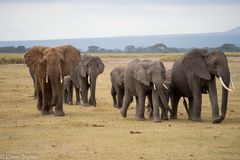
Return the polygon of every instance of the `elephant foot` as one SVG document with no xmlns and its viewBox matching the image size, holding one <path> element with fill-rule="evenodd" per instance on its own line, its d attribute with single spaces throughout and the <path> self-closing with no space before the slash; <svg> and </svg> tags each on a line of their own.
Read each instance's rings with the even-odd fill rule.
<svg viewBox="0 0 240 160">
<path fill-rule="evenodd" d="M 81 103 L 80 102 L 76 102 L 75 105 L 81 105 Z"/>
<path fill-rule="evenodd" d="M 50 110 L 42 110 L 41 113 L 43 115 L 50 115 L 51 114 Z"/>
<path fill-rule="evenodd" d="M 153 119 L 153 115 L 150 115 L 149 113 L 148 119 L 152 120 Z"/>
<path fill-rule="evenodd" d="M 139 121 L 144 121 L 147 120 L 143 117 L 137 117 L 136 119 Z"/>
<path fill-rule="evenodd" d="M 165 120 L 169 120 L 170 119 L 166 116 L 165 116 L 161 119 Z"/>
<path fill-rule="evenodd" d="M 203 121 L 201 117 L 194 117 L 193 116 L 192 121 L 198 122 L 202 122 Z"/>
<path fill-rule="evenodd" d="M 113 107 L 115 108 L 119 108 L 117 104 L 114 104 Z"/>
<path fill-rule="evenodd" d="M 62 111 L 55 111 L 55 116 L 65 116 L 65 113 Z"/>
<path fill-rule="evenodd" d="M 89 101 L 90 106 L 92 106 L 96 107 L 96 102 L 92 101 Z"/>
<path fill-rule="evenodd" d="M 219 117 L 221 116 L 215 116 L 217 117 L 213 118 L 212 122 L 213 122 L 214 124 L 219 123 L 223 120 Z"/>
<path fill-rule="evenodd" d="M 177 115 L 170 115 L 170 119 L 178 119 Z"/>
<path fill-rule="evenodd" d="M 126 118 L 127 117 L 127 113 L 121 110 L 121 112 L 120 112 L 122 117 Z"/>
<path fill-rule="evenodd" d="M 154 117 L 153 121 L 156 123 L 162 122 L 161 121 L 160 117 Z"/>
<path fill-rule="evenodd" d="M 69 102 L 68 105 L 73 105 L 73 102 Z"/>
<path fill-rule="evenodd" d="M 83 103 L 82 106 L 85 107 L 89 107 L 91 106 L 87 103 Z"/>
</svg>

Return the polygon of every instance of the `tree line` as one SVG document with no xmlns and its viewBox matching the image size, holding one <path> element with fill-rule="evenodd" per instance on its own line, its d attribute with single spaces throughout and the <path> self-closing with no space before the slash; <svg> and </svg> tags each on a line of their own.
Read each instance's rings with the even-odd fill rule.
<svg viewBox="0 0 240 160">
<path fill-rule="evenodd" d="M 157 43 L 151 46 L 143 47 L 140 47 L 142 46 L 137 47 L 133 45 L 128 45 L 123 49 L 108 49 L 102 48 L 98 46 L 94 45 L 89 46 L 86 52 L 93 53 L 172 53 L 185 52 L 190 50 L 191 48 L 188 49 L 184 48 L 179 48 L 169 47 L 162 43 Z M 18 47 L 11 46 L 7 46 L 5 47 L 0 47 L 0 53 L 24 53 L 29 49 L 24 46 L 16 46 Z M 234 44 L 230 44 L 226 43 L 219 47 L 221 49 L 226 52 L 240 52 L 240 47 L 239 47 Z"/>
</svg>

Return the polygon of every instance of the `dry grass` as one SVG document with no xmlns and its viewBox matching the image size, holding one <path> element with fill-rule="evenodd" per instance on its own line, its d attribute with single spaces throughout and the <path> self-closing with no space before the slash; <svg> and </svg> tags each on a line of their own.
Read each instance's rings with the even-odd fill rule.
<svg viewBox="0 0 240 160">
<path fill-rule="evenodd" d="M 39 159 L 90 159 L 94 160 L 103 159 L 124 159 L 128 160 L 141 159 L 147 160 L 160 159 L 182 159 L 187 160 L 200 159 L 204 160 L 209 159 L 214 160 L 225 159 L 237 160 L 240 156 L 240 111 L 239 107 L 240 85 L 240 66 L 239 62 L 230 62 L 230 67 L 233 79 L 235 83 L 236 91 L 229 94 L 229 104 L 227 116 L 223 123 L 215 125 L 211 123 L 211 108 L 208 96 L 203 96 L 203 109 L 202 114 L 204 122 L 199 123 L 188 121 L 185 110 L 181 103 L 179 107 L 179 120 L 172 120 L 155 123 L 149 120 L 139 122 L 134 119 L 135 105 L 131 104 L 128 114 L 128 118 L 124 119 L 120 116 L 119 110 L 113 108 L 110 93 L 110 81 L 109 77 L 110 71 L 114 66 L 120 65 L 124 65 L 132 59 L 143 57 L 141 56 L 132 56 L 127 55 L 127 57 L 103 57 L 106 68 L 104 72 L 100 77 L 104 84 L 97 83 L 97 107 L 85 108 L 81 106 L 74 106 L 64 105 L 66 117 L 44 116 L 40 115 L 36 108 L 36 100 L 33 100 L 33 85 L 26 66 L 22 64 L 14 65 L 0 65 L 0 153 L 6 153 L 19 154 L 24 153 L 37 154 Z M 167 68 L 171 67 L 172 63 L 166 62 Z M 157 56 L 151 55 L 147 57 L 160 58 Z"/>
</svg>

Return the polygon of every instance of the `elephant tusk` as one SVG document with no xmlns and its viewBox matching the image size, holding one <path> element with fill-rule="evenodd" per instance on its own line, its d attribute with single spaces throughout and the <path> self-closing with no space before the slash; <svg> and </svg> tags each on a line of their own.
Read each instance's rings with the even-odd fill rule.
<svg viewBox="0 0 240 160">
<path fill-rule="evenodd" d="M 60 75 L 60 83 L 62 83 L 63 82 L 62 75 Z"/>
<path fill-rule="evenodd" d="M 90 76 L 88 78 L 88 83 L 90 84 L 91 83 Z"/>
<path fill-rule="evenodd" d="M 47 84 L 48 82 L 48 75 L 46 75 L 46 80 L 45 80 Z"/>
<path fill-rule="evenodd" d="M 163 83 L 164 88 L 168 89 L 168 87 Z"/>
<path fill-rule="evenodd" d="M 154 90 L 156 90 L 156 86 L 157 85 L 153 84 Z"/>
<path fill-rule="evenodd" d="M 233 83 L 232 79 L 230 79 L 231 84 L 233 89 L 235 90 L 235 87 Z"/>
<path fill-rule="evenodd" d="M 219 79 L 222 85 L 226 90 L 231 91 L 233 91 L 227 87 L 224 83 L 221 76 L 220 78 L 219 76 Z"/>
</svg>

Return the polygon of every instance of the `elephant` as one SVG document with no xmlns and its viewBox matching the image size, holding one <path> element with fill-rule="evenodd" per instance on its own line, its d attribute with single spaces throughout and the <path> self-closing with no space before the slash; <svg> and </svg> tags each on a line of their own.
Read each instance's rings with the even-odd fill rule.
<svg viewBox="0 0 240 160">
<path fill-rule="evenodd" d="M 125 67 L 122 67 L 121 66 L 113 68 L 110 74 L 111 82 L 112 86 L 111 87 L 111 93 L 113 101 L 113 104 L 115 108 L 121 108 L 122 106 L 123 99 L 124 93 L 124 73 Z"/>
<path fill-rule="evenodd" d="M 95 95 L 96 89 L 96 81 L 99 74 L 103 73 L 105 65 L 99 56 L 83 55 L 82 54 L 81 59 L 74 73 L 71 77 L 71 78 L 76 89 L 76 93 L 78 93 L 81 88 L 81 93 L 83 106 L 87 107 L 91 105 L 92 106 L 96 107 L 96 99 Z M 90 96 L 88 101 L 88 91 L 90 87 Z M 80 98 L 79 93 L 76 99 L 79 100 L 79 104 L 80 102 Z"/>
<path fill-rule="evenodd" d="M 187 97 L 189 100 L 189 119 L 193 121 L 202 121 L 201 115 L 202 95 L 209 93 L 209 96 L 212 108 L 212 123 L 220 123 L 225 119 L 227 108 L 228 95 L 228 91 L 233 91 L 229 89 L 230 79 L 230 73 L 227 59 L 224 53 L 219 49 L 214 49 L 210 50 L 206 49 L 197 49 L 193 49 L 186 54 L 180 57 L 174 64 L 172 68 L 172 75 L 171 79 L 173 92 L 172 93 L 172 110 L 171 119 L 177 119 L 177 112 L 179 99 L 182 97 Z M 217 96 L 216 81 L 216 77 L 219 78 L 222 85 L 222 96 L 221 117 L 219 114 L 219 110 Z"/>
<path fill-rule="evenodd" d="M 73 104 L 72 100 L 72 96 L 71 94 L 73 91 L 72 92 L 73 88 L 73 83 L 71 79 L 71 77 L 72 76 L 68 75 L 64 77 L 64 102 L 67 104 L 71 105 Z"/>
<path fill-rule="evenodd" d="M 29 72 L 31 77 L 33 81 L 34 89 L 34 94 L 33 95 L 35 96 L 33 96 L 35 100 L 37 97 L 37 95 L 35 83 L 35 75 L 34 71 L 29 68 Z"/>
<path fill-rule="evenodd" d="M 164 95 L 164 90 L 163 81 L 164 81 L 166 77 L 165 68 L 162 62 L 160 61 L 156 61 L 144 60 L 142 61 L 138 59 L 135 59 L 128 64 L 125 71 L 124 80 L 124 89 L 125 93 L 124 94 L 123 105 L 121 109 L 121 113 L 122 117 L 126 118 L 127 116 L 127 111 L 130 103 L 132 102 L 133 96 L 136 96 L 136 119 L 142 121 L 140 120 L 145 120 L 144 114 L 145 106 L 145 102 L 146 96 L 150 97 L 150 105 L 152 102 L 153 106 L 153 121 L 156 122 L 160 122 L 161 120 L 159 114 L 159 105 L 160 107 L 159 96 L 161 101 L 161 102 L 166 109 L 165 110 L 169 110 L 171 113 L 171 110 Z"/>
<path fill-rule="evenodd" d="M 169 101 L 171 97 L 173 90 L 172 91 L 171 75 L 172 74 L 171 69 L 170 69 L 166 71 L 166 80 L 163 81 L 164 89 L 164 94 L 168 103 L 169 103 Z M 188 117 L 189 115 L 189 111 L 187 103 L 185 97 L 183 97 L 183 104 L 186 110 Z M 153 108 L 149 103 L 147 107 L 148 109 L 150 119 L 151 117 L 152 119 L 153 109 Z M 168 119 L 165 115 L 164 117 L 164 113 L 166 113 L 164 106 L 163 108 L 160 109 L 162 109 L 162 113 L 161 115 L 162 119 L 166 120 Z"/>
<path fill-rule="evenodd" d="M 69 74 L 71 75 L 74 71 L 80 60 L 80 53 L 77 49 L 70 45 L 65 45 L 59 47 L 53 48 L 41 46 L 35 46 L 29 49 L 24 56 L 25 62 L 30 69 L 34 71 L 35 75 L 35 82 L 37 93 L 37 107 L 40 112 L 41 110 L 41 115 L 46 115 L 51 114 L 51 108 L 55 105 L 55 116 L 64 116 L 65 114 L 63 110 L 63 93 L 64 89 L 63 82 L 63 77 Z"/>
<path fill-rule="evenodd" d="M 64 95 L 65 101 L 64 101 L 66 104 L 73 105 L 73 88 L 75 88 L 76 98 L 76 103 L 74 104 L 79 105 L 82 103 L 80 101 L 79 88 L 76 88 L 74 85 L 70 75 L 67 76 L 65 76 L 64 79 Z"/>
</svg>

